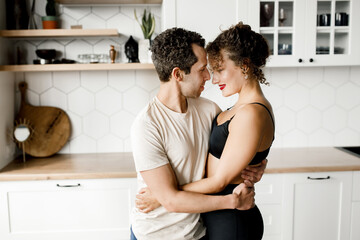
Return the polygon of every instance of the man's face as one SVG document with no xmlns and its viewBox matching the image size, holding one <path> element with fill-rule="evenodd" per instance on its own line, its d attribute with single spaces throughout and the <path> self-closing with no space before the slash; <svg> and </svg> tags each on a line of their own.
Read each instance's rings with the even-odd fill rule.
<svg viewBox="0 0 360 240">
<path fill-rule="evenodd" d="M 210 80 L 210 74 L 207 68 L 207 57 L 205 49 L 195 44 L 192 45 L 192 46 L 194 54 L 195 54 L 198 60 L 191 68 L 191 70 L 189 74 L 185 74 L 183 80 L 181 84 L 181 87 L 182 95 L 186 97 L 195 98 L 199 97 L 204 89 L 204 84 L 205 86 L 206 81 Z"/>
</svg>

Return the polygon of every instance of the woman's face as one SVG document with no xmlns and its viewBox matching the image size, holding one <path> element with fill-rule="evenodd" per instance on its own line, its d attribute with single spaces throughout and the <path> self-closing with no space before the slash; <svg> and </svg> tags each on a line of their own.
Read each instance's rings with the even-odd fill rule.
<svg viewBox="0 0 360 240">
<path fill-rule="evenodd" d="M 211 59 L 210 58 L 210 63 L 213 73 L 212 83 L 218 85 L 224 97 L 227 97 L 240 92 L 242 87 L 245 82 L 244 75 L 240 67 L 236 66 L 233 61 L 229 59 L 228 55 L 227 55 L 222 49 L 220 53 L 222 56 L 222 61 L 219 66 L 215 69 L 212 68 L 213 66 Z"/>
</svg>

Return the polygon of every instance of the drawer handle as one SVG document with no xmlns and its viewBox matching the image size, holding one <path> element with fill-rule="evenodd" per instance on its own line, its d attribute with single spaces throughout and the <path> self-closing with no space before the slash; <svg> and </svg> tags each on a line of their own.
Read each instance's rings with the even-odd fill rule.
<svg viewBox="0 0 360 240">
<path fill-rule="evenodd" d="M 61 185 L 57 184 L 57 187 L 67 188 L 74 187 L 79 187 L 82 185 L 79 183 L 75 185 Z"/>
<path fill-rule="evenodd" d="M 313 178 L 308 176 L 307 179 L 312 180 L 325 180 L 330 179 L 330 176 L 317 178 Z"/>
</svg>

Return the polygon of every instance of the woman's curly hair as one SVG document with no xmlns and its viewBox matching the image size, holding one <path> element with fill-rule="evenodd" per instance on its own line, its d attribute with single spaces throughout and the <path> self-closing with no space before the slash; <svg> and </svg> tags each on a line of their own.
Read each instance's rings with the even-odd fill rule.
<svg viewBox="0 0 360 240">
<path fill-rule="evenodd" d="M 263 73 L 261 67 L 265 66 L 266 60 L 269 55 L 269 48 L 267 42 L 263 36 L 251 30 L 250 26 L 240 22 L 237 24 L 222 32 L 214 41 L 207 44 L 206 49 L 209 60 L 214 70 L 218 69 L 222 63 L 223 59 L 221 53 L 222 49 L 234 63 L 241 68 L 243 64 L 247 65 L 259 82 L 268 85 Z"/>
<path fill-rule="evenodd" d="M 205 40 L 200 34 L 180 28 L 171 28 L 163 32 L 156 37 L 153 42 L 150 49 L 152 53 L 152 60 L 155 66 L 155 68 L 161 81 L 165 82 L 169 81 L 171 74 L 172 70 L 176 67 L 178 67 L 186 73 L 184 74 L 189 74 L 191 69 L 192 65 L 196 63 L 198 60 L 192 49 L 192 44 L 196 44 L 204 48 L 205 44 Z"/>
</svg>

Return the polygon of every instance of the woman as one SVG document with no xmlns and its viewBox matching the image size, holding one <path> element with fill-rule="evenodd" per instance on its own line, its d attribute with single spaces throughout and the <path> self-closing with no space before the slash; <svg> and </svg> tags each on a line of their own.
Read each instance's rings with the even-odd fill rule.
<svg viewBox="0 0 360 240">
<path fill-rule="evenodd" d="M 267 84 L 261 68 L 264 66 L 269 53 L 268 45 L 263 37 L 251 30 L 250 26 L 245 25 L 241 22 L 221 33 L 214 41 L 209 43 L 206 48 L 211 69 L 213 73 L 213 83 L 218 85 L 224 98 L 238 93 L 238 99 L 234 106 L 220 113 L 213 121 L 210 139 L 210 147 L 207 162 L 207 177 L 201 180 L 181 186 L 183 190 L 210 194 L 225 195 L 233 192 L 236 186 L 244 181 L 241 177 L 241 171 L 249 165 L 258 165 L 268 154 L 274 138 L 274 123 L 271 105 L 264 96 L 260 87 L 260 83 Z M 209 239 L 247 239 L 252 240 L 261 239 L 263 234 L 263 223 L 261 214 L 256 206 L 247 211 L 233 210 L 222 210 L 201 214 L 207 229 L 207 235 Z"/>
</svg>

